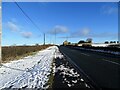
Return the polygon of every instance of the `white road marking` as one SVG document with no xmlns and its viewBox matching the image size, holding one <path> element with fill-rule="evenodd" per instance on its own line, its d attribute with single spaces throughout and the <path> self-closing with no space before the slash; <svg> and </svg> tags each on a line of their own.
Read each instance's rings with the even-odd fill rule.
<svg viewBox="0 0 120 90">
<path fill-rule="evenodd" d="M 112 63 L 118 65 L 120 65 L 120 64 L 115 62 L 104 59 L 103 58 L 104 61 Z"/>
<path fill-rule="evenodd" d="M 90 55 L 83 53 L 80 54 L 87 56 L 91 56 Z"/>
</svg>

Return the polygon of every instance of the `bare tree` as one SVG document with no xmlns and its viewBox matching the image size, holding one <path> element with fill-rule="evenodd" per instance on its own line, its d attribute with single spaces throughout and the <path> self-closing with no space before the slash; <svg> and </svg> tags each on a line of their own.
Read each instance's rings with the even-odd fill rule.
<svg viewBox="0 0 120 90">
<path fill-rule="evenodd" d="M 77 43 L 80 44 L 85 43 L 85 41 L 83 40 L 81 40 Z"/>
<path fill-rule="evenodd" d="M 110 42 L 106 41 L 105 40 L 105 44 L 108 44 Z"/>
<path fill-rule="evenodd" d="M 87 38 L 86 42 L 91 43 L 92 43 L 92 38 Z"/>
</svg>

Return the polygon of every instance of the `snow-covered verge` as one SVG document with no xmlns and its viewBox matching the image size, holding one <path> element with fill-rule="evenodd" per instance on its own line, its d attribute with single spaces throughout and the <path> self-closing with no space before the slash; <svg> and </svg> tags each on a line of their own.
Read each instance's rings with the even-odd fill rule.
<svg viewBox="0 0 120 90">
<path fill-rule="evenodd" d="M 44 50 L 40 51 L 35 55 L 33 56 L 29 56 L 19 60 L 12 61 L 8 63 L 2 64 L 0 67 L 0 89 L 5 88 L 9 88 L 7 89 L 12 88 L 40 88 L 45 89 L 43 88 L 47 88 L 50 86 L 46 86 L 47 81 L 49 80 L 49 76 L 51 72 L 52 63 L 54 58 L 61 57 L 54 52 L 58 52 L 58 47 L 54 46 L 52 46 Z"/>
<path fill-rule="evenodd" d="M 59 67 L 56 68 L 57 71 L 56 72 L 59 71 L 61 76 L 62 74 L 63 82 L 62 82 L 63 84 L 67 84 L 68 87 L 72 87 L 73 88 L 74 87 L 74 88 L 83 88 L 84 87 L 84 88 L 90 88 L 90 86 L 84 80 L 80 75 L 80 73 L 77 72 L 76 70 L 73 68 L 72 67 L 68 66 L 67 67 L 64 64 L 59 66 Z M 82 85 L 82 86 L 79 86 Z M 76 85 L 76 84 L 78 84 Z M 77 87 L 76 87 L 77 86 Z"/>
<path fill-rule="evenodd" d="M 58 54 L 59 56 L 58 58 L 58 55 L 56 59 L 55 60 L 55 70 L 54 68 L 55 72 L 53 73 L 55 73 L 53 86 L 51 87 L 54 89 L 59 88 L 57 89 L 62 88 L 91 88 L 91 86 L 89 86 L 83 78 L 81 74 L 74 68 L 72 64 L 68 61 L 66 57 L 64 56 L 59 52 L 57 52 L 57 56 Z"/>
</svg>

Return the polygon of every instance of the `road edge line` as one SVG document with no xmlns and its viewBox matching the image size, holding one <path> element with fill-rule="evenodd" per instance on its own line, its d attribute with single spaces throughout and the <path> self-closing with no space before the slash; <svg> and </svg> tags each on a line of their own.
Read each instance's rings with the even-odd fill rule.
<svg viewBox="0 0 120 90">
<path fill-rule="evenodd" d="M 71 60 L 68 56 L 59 49 L 60 51 L 67 59 L 75 68 L 76 70 L 77 68 L 77 70 L 82 76 L 82 77 L 85 81 L 85 83 L 86 81 L 88 85 L 89 85 L 94 89 L 96 89 L 101 90 L 101 89 L 89 76 L 81 69 Z"/>
</svg>

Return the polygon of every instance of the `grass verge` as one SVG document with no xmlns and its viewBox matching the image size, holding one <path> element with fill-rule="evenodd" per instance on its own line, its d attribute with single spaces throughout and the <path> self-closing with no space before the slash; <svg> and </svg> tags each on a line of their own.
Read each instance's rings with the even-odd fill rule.
<svg viewBox="0 0 120 90">
<path fill-rule="evenodd" d="M 45 49 L 50 46 L 52 45 L 38 45 L 36 46 L 12 46 L 2 47 L 2 63 L 11 62 L 9 61 L 17 60 L 24 57 L 31 55 L 35 55 L 38 51 Z"/>
<path fill-rule="evenodd" d="M 55 58 L 52 63 L 51 71 L 48 82 L 47 81 L 47 85 L 49 85 L 49 86 L 48 90 L 52 90 L 52 85 L 54 81 L 53 82 L 54 78 L 54 72 L 55 62 Z"/>
</svg>

